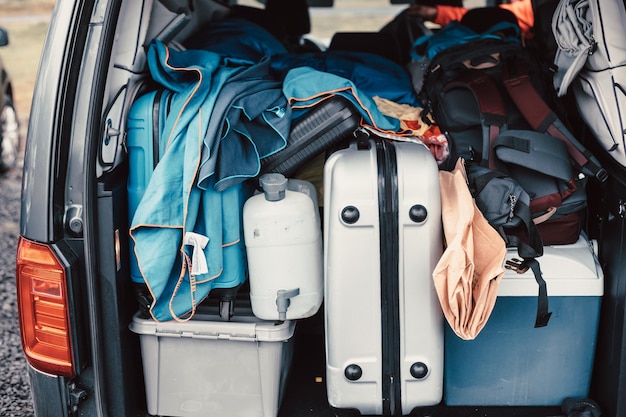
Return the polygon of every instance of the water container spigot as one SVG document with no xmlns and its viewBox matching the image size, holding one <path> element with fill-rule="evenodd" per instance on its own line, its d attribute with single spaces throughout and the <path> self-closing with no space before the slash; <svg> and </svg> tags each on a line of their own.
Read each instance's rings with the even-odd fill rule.
<svg viewBox="0 0 626 417">
<path fill-rule="evenodd" d="M 264 191 L 265 197 L 267 201 L 279 201 L 285 199 L 285 192 L 288 186 L 288 181 L 283 174 L 277 173 L 269 173 L 261 176 L 259 180 L 260 185 Z"/>
<path fill-rule="evenodd" d="M 288 308 L 290 304 L 290 299 L 300 294 L 300 288 L 294 288 L 296 289 L 287 290 L 281 289 L 277 291 L 276 303 L 279 316 L 279 320 L 282 321 L 286 320 L 286 313 Z"/>
</svg>

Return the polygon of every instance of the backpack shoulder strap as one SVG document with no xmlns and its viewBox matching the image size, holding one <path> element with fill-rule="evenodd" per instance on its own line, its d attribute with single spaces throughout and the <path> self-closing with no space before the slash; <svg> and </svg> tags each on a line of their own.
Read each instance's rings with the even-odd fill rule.
<svg viewBox="0 0 626 417">
<path fill-rule="evenodd" d="M 525 234 L 528 240 L 521 239 L 517 234 L 511 233 L 507 233 L 502 226 L 491 225 L 498 231 L 505 241 L 508 247 L 517 247 L 518 254 L 524 261 L 520 264 L 514 264 L 507 262 L 507 267 L 521 272 L 530 268 L 538 285 L 538 297 L 535 327 L 543 327 L 547 325 L 551 315 L 549 311 L 549 306 L 547 292 L 547 285 L 544 279 L 538 261 L 535 259 L 543 255 L 543 245 L 540 234 L 532 219 L 529 205 L 520 199 L 514 204 L 514 215 L 522 222 L 518 227 L 523 229 L 522 233 Z M 470 189 L 474 195 L 478 195 L 487 185 L 493 178 L 504 178 L 509 176 L 501 172 L 493 170 L 488 170 L 487 172 L 472 177 L 469 182 Z"/>
<path fill-rule="evenodd" d="M 534 130 L 547 133 L 565 142 L 571 157 L 585 172 L 595 177 L 602 183 L 608 179 L 608 174 L 598 161 L 569 131 L 555 113 L 545 102 L 536 90 L 529 77 L 528 66 L 523 64 L 516 64 L 517 74 L 512 73 L 511 66 L 504 64 L 502 73 L 504 86 L 512 99 L 524 117 Z"/>
<path fill-rule="evenodd" d="M 543 277 L 539 263 L 536 258 L 543 255 L 543 244 L 538 230 L 532 220 L 530 220 L 530 210 L 529 206 L 519 201 L 516 207 L 516 215 L 521 218 L 526 232 L 528 236 L 529 242 L 525 242 L 517 236 L 513 235 L 507 235 L 507 243 L 512 246 L 516 246 L 518 250 L 518 254 L 523 260 L 522 266 L 531 269 L 538 286 L 538 295 L 535 328 L 547 326 L 552 313 L 549 310 L 549 305 L 547 293 L 547 285 Z"/>
<path fill-rule="evenodd" d="M 547 291 L 547 285 L 542 275 L 538 261 L 533 258 L 528 258 L 524 260 L 525 265 L 529 267 L 533 272 L 536 281 L 538 285 L 538 295 L 536 319 L 534 328 L 546 327 L 552 314 L 549 310 Z"/>
<path fill-rule="evenodd" d="M 488 168 L 495 169 L 494 142 L 502 130 L 506 129 L 506 117 L 504 104 L 500 92 L 495 84 L 487 74 L 470 71 L 465 71 L 449 83 L 444 90 L 445 91 L 455 88 L 466 88 L 473 94 L 478 104 L 483 137 L 481 154 L 483 159 L 483 165 L 487 165 L 484 162 L 488 161 Z"/>
</svg>

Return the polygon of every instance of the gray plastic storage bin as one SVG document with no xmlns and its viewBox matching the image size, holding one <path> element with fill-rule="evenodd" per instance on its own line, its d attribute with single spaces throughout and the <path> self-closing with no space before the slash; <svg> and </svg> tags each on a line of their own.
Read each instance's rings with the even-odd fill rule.
<svg viewBox="0 0 626 417">
<path fill-rule="evenodd" d="M 239 309 L 231 321 L 224 321 L 216 314 L 205 314 L 200 311 L 188 322 L 160 322 L 135 316 L 130 326 L 131 330 L 140 335 L 148 414 L 189 417 L 203 416 L 222 417 L 276 417 L 292 358 L 292 346 L 290 342 L 295 326 L 294 320 L 277 323 L 256 319 L 248 309 L 244 315 Z"/>
</svg>

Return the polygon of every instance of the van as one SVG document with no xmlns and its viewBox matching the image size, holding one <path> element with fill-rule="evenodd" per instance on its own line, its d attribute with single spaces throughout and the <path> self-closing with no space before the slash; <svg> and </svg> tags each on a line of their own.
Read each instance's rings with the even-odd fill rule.
<svg viewBox="0 0 626 417">
<path fill-rule="evenodd" d="M 0 146 L 2 150 L 0 153 L 0 172 L 5 172 L 14 167 L 17 161 L 21 142 L 20 138 L 19 123 L 18 115 L 14 106 L 13 83 L 10 75 L 7 71 L 3 61 L 0 58 L 0 78 L 1 82 L 0 91 Z M 9 37 L 8 33 L 4 28 L 0 28 L 0 47 L 5 46 L 9 44 Z"/>
<path fill-rule="evenodd" d="M 308 16 L 335 31 L 375 33 L 383 23 L 379 20 L 366 29 L 366 10 L 388 22 L 407 6 L 401 1 L 352 3 L 346 10 L 343 0 L 275 2 L 267 0 L 263 4 L 240 5 L 220 0 L 57 0 L 46 39 L 33 98 L 24 158 L 20 231 L 16 268 L 21 333 L 36 417 L 104 416 L 123 417 L 156 415 L 195 416 L 265 416 L 292 417 L 359 416 L 357 409 L 331 406 L 326 385 L 326 358 L 324 306 L 309 317 L 296 320 L 257 321 L 248 311 L 245 284 L 225 306 L 208 296 L 191 320 L 154 320 L 142 313 L 141 287 L 131 280 L 132 258 L 129 210 L 129 114 L 135 101 L 156 88 L 147 67 L 154 40 L 174 51 L 186 50 L 188 44 L 213 46 L 228 53 L 237 39 L 256 46 L 253 39 L 201 36 L 211 22 L 233 15 L 256 22 L 270 32 L 279 26 L 268 22 L 275 18 L 287 25 L 300 22 L 283 40 L 303 55 L 325 49 L 333 37 L 333 33 L 309 34 Z M 584 363 L 575 354 L 566 362 L 551 361 L 550 368 L 574 370 L 574 386 L 585 386 L 584 398 L 596 404 L 608 417 L 626 417 L 626 214 L 626 171 L 602 152 L 594 150 L 610 175 L 602 186 L 589 181 L 586 234 L 595 244 L 594 253 L 604 278 L 596 324 L 591 330 L 593 361 Z M 447 403 L 444 393 L 440 400 L 413 408 L 411 416 L 508 416 L 545 417 L 565 414 L 560 404 L 493 404 L 465 398 L 458 404 Z M 446 372 L 445 379 L 460 378 L 459 385 L 480 385 L 494 395 L 488 375 Z M 575 348 L 566 317 L 558 331 L 562 339 L 552 343 Z M 456 364 L 494 358 L 479 350 L 474 356 L 453 355 Z M 507 347 L 497 353 L 504 364 L 517 361 L 522 357 Z M 386 398 L 385 416 L 403 414 L 392 398 Z M 358 21 L 358 27 L 342 30 L 332 18 Z M 393 55 L 393 44 L 381 44 L 376 53 Z M 415 374 L 422 378 L 428 369 L 416 362 Z M 282 4 L 274 14 L 267 13 L 273 2 Z M 374 40 L 355 44 L 375 48 Z M 184 397 L 183 386 L 197 397 Z M 358 379 L 358 367 L 354 368 L 349 377 Z M 530 388 L 520 382 L 518 391 Z M 522 377 L 512 372 L 510 379 Z M 515 303 L 507 309 L 516 312 Z"/>
</svg>

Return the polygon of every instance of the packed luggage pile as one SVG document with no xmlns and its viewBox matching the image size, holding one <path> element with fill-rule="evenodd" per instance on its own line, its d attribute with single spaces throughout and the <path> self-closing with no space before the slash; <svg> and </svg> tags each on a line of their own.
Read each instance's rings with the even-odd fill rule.
<svg viewBox="0 0 626 417">
<path fill-rule="evenodd" d="M 548 65 L 533 54 L 516 21 L 489 10 L 478 10 L 431 33 L 422 32 L 396 60 L 335 41 L 328 50 L 300 39 L 289 44 L 239 13 L 210 23 L 180 46 L 153 39 L 146 52 L 149 75 L 127 117 L 129 215 L 133 282 L 140 308 L 130 328 L 141 336 L 146 378 L 165 378 L 156 389 L 147 385 L 148 412 L 163 415 L 197 416 L 207 405 L 204 397 L 180 398 L 187 388 L 168 382 L 182 376 L 176 365 L 166 368 L 154 355 L 212 357 L 247 357 L 250 362 L 203 364 L 198 373 L 242 372 L 240 383 L 257 401 L 246 404 L 221 396 L 220 407 L 238 416 L 243 407 L 262 410 L 265 417 L 277 416 L 293 346 L 288 343 L 299 320 L 324 314 L 328 403 L 336 408 L 357 408 L 362 414 L 407 415 L 416 407 L 435 405 L 522 405 L 555 406 L 588 396 L 603 289 L 603 273 L 586 230 L 587 182 L 606 182 L 607 174 L 596 157 L 571 130 L 559 102 Z M 594 69 L 582 71 L 577 89 L 580 105 L 587 108 Z M 243 372 L 257 368 L 262 386 L 250 386 Z M 204 376 L 184 382 L 196 387 L 208 384 Z M 362 35 L 384 38 L 389 32 Z M 217 311 L 210 310 L 211 300 L 219 302 Z M 495 20 L 475 19 L 478 13 Z M 567 83 L 579 75 L 567 73 Z"/>
</svg>

